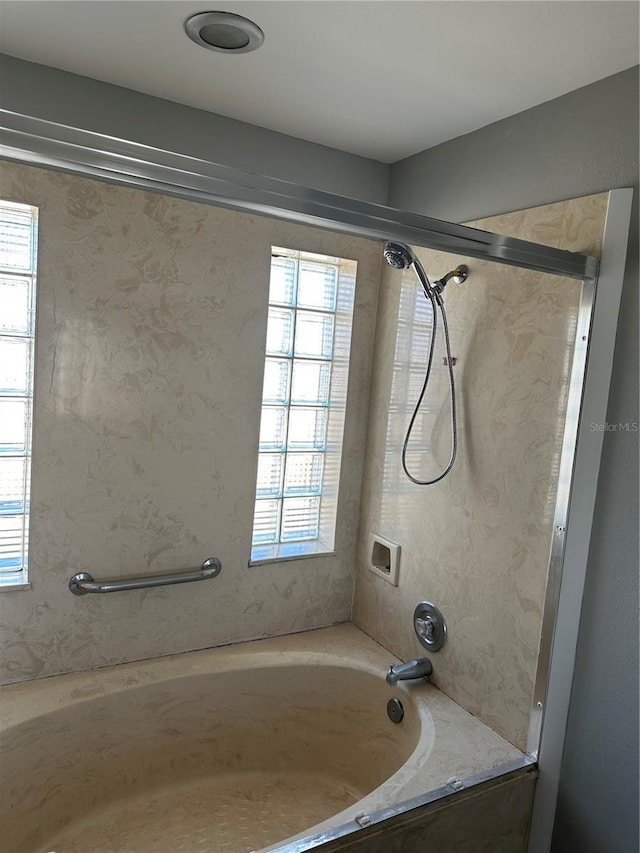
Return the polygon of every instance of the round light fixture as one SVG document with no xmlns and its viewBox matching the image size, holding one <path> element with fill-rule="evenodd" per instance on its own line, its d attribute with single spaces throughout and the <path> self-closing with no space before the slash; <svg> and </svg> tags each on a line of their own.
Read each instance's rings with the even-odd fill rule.
<svg viewBox="0 0 640 853">
<path fill-rule="evenodd" d="M 203 12 L 190 17 L 185 23 L 184 27 L 187 34 L 195 43 L 205 48 L 215 51 L 229 54 L 246 53 L 256 50 L 264 42 L 264 33 L 255 23 L 246 18 L 235 14 L 224 12 Z"/>
</svg>

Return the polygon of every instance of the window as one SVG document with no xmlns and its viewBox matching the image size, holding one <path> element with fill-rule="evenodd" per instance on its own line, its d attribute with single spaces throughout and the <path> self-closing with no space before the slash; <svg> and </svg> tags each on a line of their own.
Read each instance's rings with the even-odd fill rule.
<svg viewBox="0 0 640 853">
<path fill-rule="evenodd" d="M 29 509 L 33 384 L 37 226 L 37 208 L 0 200 L 0 587 L 16 587 L 27 583 Z"/>
<path fill-rule="evenodd" d="M 349 260 L 278 248 L 272 248 L 267 336 L 252 552 L 252 563 L 332 552 L 335 544 L 335 531 L 355 287 L 356 262 Z"/>
</svg>

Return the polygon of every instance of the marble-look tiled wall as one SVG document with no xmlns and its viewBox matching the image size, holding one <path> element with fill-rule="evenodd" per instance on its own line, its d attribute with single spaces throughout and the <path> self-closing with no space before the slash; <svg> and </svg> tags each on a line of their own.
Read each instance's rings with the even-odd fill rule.
<svg viewBox="0 0 640 853">
<path fill-rule="evenodd" d="M 515 745 L 525 748 L 539 642 L 569 376 L 581 283 L 567 279 L 425 250 L 417 252 L 432 280 L 463 261 L 471 272 L 466 284 L 449 283 L 444 298 L 449 319 L 458 403 L 458 456 L 452 471 L 442 482 L 426 488 L 412 484 L 401 471 L 400 456 L 406 426 L 422 383 L 428 343 L 424 300 L 411 271 L 397 272 L 388 267 L 382 272 L 359 541 L 354 622 L 388 649 L 405 660 L 425 654 L 413 633 L 412 614 L 417 603 L 425 599 L 435 602 L 446 617 L 449 633 L 445 647 L 432 657 L 436 685 Z M 603 194 L 473 222 L 482 229 L 599 256 L 608 196 Z M 438 343 L 430 388 L 413 433 L 408 460 L 413 475 L 425 480 L 444 468 L 449 458 L 448 381 L 443 348 Z M 368 570 L 372 530 L 402 547 L 398 588 Z"/>
<path fill-rule="evenodd" d="M 381 248 L 377 243 L 7 162 L 0 167 L 1 197 L 39 206 L 40 216 L 35 422 L 30 559 L 31 589 L 0 593 L 3 680 L 13 681 L 318 627 L 349 620 Z M 358 260 L 358 277 L 343 468 L 335 555 L 249 568 L 271 248 L 274 244 Z M 74 597 L 66 587 L 72 573 L 89 570 L 98 579 L 197 567 L 208 555 L 221 558 L 224 571 L 215 581 L 101 596 Z"/>
</svg>

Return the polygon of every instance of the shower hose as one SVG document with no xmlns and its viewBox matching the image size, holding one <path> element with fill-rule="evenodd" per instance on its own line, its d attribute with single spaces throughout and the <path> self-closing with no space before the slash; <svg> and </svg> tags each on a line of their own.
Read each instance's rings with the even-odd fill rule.
<svg viewBox="0 0 640 853">
<path fill-rule="evenodd" d="M 431 335 L 428 359 L 423 384 L 406 432 L 402 452 L 402 466 L 405 474 L 412 482 L 418 485 L 432 485 L 443 479 L 450 471 L 453 466 L 457 452 L 457 421 L 453 367 L 453 361 L 451 355 L 450 340 L 446 313 L 440 291 L 432 286 L 420 264 L 415 261 L 413 265 L 426 297 L 430 301 L 432 308 Z M 449 462 L 443 471 L 435 478 L 423 480 L 413 476 L 408 470 L 406 457 L 411 434 L 413 428 L 430 380 L 435 347 L 437 327 L 437 309 L 441 312 L 444 335 L 449 377 L 450 399 L 452 448 Z"/>
</svg>

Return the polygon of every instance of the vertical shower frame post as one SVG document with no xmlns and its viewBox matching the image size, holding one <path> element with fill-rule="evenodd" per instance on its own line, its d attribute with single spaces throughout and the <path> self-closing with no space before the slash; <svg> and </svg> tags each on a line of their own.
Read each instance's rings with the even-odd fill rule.
<svg viewBox="0 0 640 853">
<path fill-rule="evenodd" d="M 536 789 L 528 853 L 548 853 L 551 845 L 575 663 L 582 605 L 604 434 L 597 426 L 605 424 L 630 225 L 633 189 L 623 188 L 610 191 L 598 277 L 587 276 L 583 279 L 560 468 L 541 641 L 530 721 L 528 751 L 538 761 L 539 777 Z"/>
</svg>

